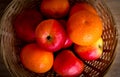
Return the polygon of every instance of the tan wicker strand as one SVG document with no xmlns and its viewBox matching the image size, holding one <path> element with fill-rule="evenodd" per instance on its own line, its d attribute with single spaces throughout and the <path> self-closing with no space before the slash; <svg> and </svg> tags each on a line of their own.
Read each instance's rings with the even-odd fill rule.
<svg viewBox="0 0 120 77">
<path fill-rule="evenodd" d="M 31 8 L 39 4 L 41 0 L 13 0 L 4 11 L 4 13 L 0 22 L 0 28 L 1 46 L 1 53 L 0 53 L 2 56 L 4 61 L 7 68 L 10 72 L 13 77 L 59 77 L 59 75 L 55 73 L 53 69 L 52 68 L 49 72 L 42 74 L 38 74 L 30 71 L 24 68 L 24 67 L 20 61 L 19 56 L 19 55 L 22 45 L 21 41 L 16 38 L 16 37 L 12 23 L 11 23 L 15 16 L 20 13 L 23 9 L 27 8 Z M 102 37 L 104 41 L 104 46 L 103 51 L 104 51 L 102 55 L 98 60 L 92 61 L 84 61 L 85 65 L 85 68 L 81 75 L 78 77 L 100 77 L 104 76 L 105 72 L 107 71 L 111 64 L 114 59 L 115 55 L 115 50 L 117 43 L 118 38 L 117 37 L 117 31 L 116 29 L 114 20 L 110 11 L 106 5 L 103 0 L 69 0 L 69 1 L 72 7 L 75 3 L 80 2 L 86 2 L 90 4 L 96 9 L 100 16 L 102 21 L 103 21 L 103 32 Z"/>
</svg>

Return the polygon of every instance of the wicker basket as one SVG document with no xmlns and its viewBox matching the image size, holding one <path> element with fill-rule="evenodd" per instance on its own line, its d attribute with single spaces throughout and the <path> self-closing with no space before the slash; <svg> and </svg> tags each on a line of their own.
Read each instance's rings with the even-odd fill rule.
<svg viewBox="0 0 120 77">
<path fill-rule="evenodd" d="M 1 46 L 1 54 L 5 63 L 6 66 L 9 71 L 12 75 L 14 77 L 58 77 L 59 75 L 55 73 L 52 69 L 48 72 L 43 74 L 37 74 L 28 70 L 24 68 L 20 61 L 19 56 L 20 51 L 22 46 L 21 43 L 21 41 L 16 38 L 16 37 L 12 23 L 11 23 L 13 18 L 19 13 L 22 9 L 30 7 L 33 7 L 40 3 L 41 0 L 13 0 L 8 6 L 5 10 L 0 23 L 1 26 L 0 27 Z M 103 22 L 103 27 L 104 25 L 102 37 L 104 41 L 104 48 L 103 54 L 100 59 L 93 61 L 84 61 L 85 65 L 85 69 L 84 70 L 80 76 L 81 77 L 102 77 L 108 69 L 110 66 L 115 56 L 115 50 L 117 43 L 117 31 L 115 25 L 115 23 L 112 17 L 112 15 L 108 8 L 106 6 L 104 2 L 105 1 L 99 0 L 69 0 L 71 4 L 71 6 L 78 2 L 84 1 L 90 3 L 96 9 L 100 16 Z"/>
</svg>

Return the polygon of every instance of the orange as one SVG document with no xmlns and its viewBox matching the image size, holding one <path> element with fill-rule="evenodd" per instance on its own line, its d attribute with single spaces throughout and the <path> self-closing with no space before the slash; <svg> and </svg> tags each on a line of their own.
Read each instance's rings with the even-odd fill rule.
<svg viewBox="0 0 120 77">
<path fill-rule="evenodd" d="M 97 15 L 97 11 L 92 7 L 93 6 L 85 2 L 81 2 L 83 3 L 77 3 L 71 8 L 70 12 L 70 16 L 82 10 L 86 10 L 93 13 Z"/>
<path fill-rule="evenodd" d="M 68 0 L 42 0 L 40 7 L 41 12 L 46 16 L 49 18 L 60 18 L 65 16 L 65 14 L 66 16 L 69 10 L 70 5 Z"/>
<path fill-rule="evenodd" d="M 54 54 L 50 52 L 43 49 L 42 49 L 35 44 L 29 44 L 23 48 L 21 54 L 20 52 L 20 57 L 21 61 L 25 68 L 29 69 L 29 70 L 34 72 L 37 73 L 44 73 L 50 70 L 53 65 L 53 59 L 54 61 L 53 55 Z"/>
<path fill-rule="evenodd" d="M 71 16 L 68 21 L 67 24 L 67 32 L 71 40 L 75 43 L 79 45 L 85 45 L 83 46 L 90 45 L 96 41 L 101 37 L 102 33 L 102 22 L 99 16 L 92 13 L 86 10 L 85 10 L 78 12 Z"/>
</svg>

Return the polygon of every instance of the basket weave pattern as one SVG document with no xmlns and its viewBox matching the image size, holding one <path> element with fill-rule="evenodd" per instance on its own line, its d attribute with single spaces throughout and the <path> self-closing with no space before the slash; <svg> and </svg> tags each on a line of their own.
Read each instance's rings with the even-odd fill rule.
<svg viewBox="0 0 120 77">
<path fill-rule="evenodd" d="M 5 12 L 1 20 L 0 25 L 1 25 L 0 28 L 1 46 L 1 53 L 4 60 L 6 66 L 13 76 L 14 77 L 55 77 L 59 76 L 59 75 L 55 73 L 52 69 L 48 72 L 43 74 L 37 74 L 30 71 L 24 68 L 20 61 L 19 56 L 19 55 L 22 45 L 21 41 L 16 38 L 16 37 L 12 23 L 11 23 L 13 18 L 19 13 L 22 9 L 30 7 L 34 7 L 36 3 L 37 4 L 41 3 L 37 1 L 41 1 L 39 0 L 13 0 L 9 5 L 4 12 Z M 109 10 L 106 6 L 102 0 L 69 0 L 71 4 L 71 6 L 78 2 L 84 1 L 90 3 L 96 9 L 100 16 L 103 22 L 103 32 L 102 36 L 104 43 L 103 54 L 100 59 L 93 61 L 84 61 L 85 65 L 85 68 L 83 72 L 80 76 L 81 77 L 102 77 L 107 70 L 111 64 L 114 58 L 115 54 L 115 50 L 117 42 L 117 33 L 114 20 L 113 21 L 112 15 Z"/>
</svg>

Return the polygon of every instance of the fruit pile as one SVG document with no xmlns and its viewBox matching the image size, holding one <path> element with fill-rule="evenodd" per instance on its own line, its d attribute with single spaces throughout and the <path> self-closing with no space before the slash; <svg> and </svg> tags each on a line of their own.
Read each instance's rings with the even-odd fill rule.
<svg viewBox="0 0 120 77">
<path fill-rule="evenodd" d="M 102 33 L 102 22 L 96 10 L 89 4 L 85 2 L 76 3 L 74 6 L 70 6 L 70 4 L 68 0 L 42 0 L 42 1 L 38 6 L 38 7 L 24 9 L 21 13 L 17 15 L 13 22 L 13 26 L 14 26 L 17 37 L 19 39 L 26 43 L 24 47 L 21 49 L 20 56 L 21 63 L 22 63 L 24 67 L 33 72 L 38 73 L 44 73 L 48 71 L 53 68 L 55 72 L 62 76 L 77 76 L 81 74 L 84 69 L 84 64 L 83 60 L 89 60 L 89 61 L 93 60 L 97 60 L 102 55 L 103 49 L 103 41 L 101 37 Z"/>
</svg>

